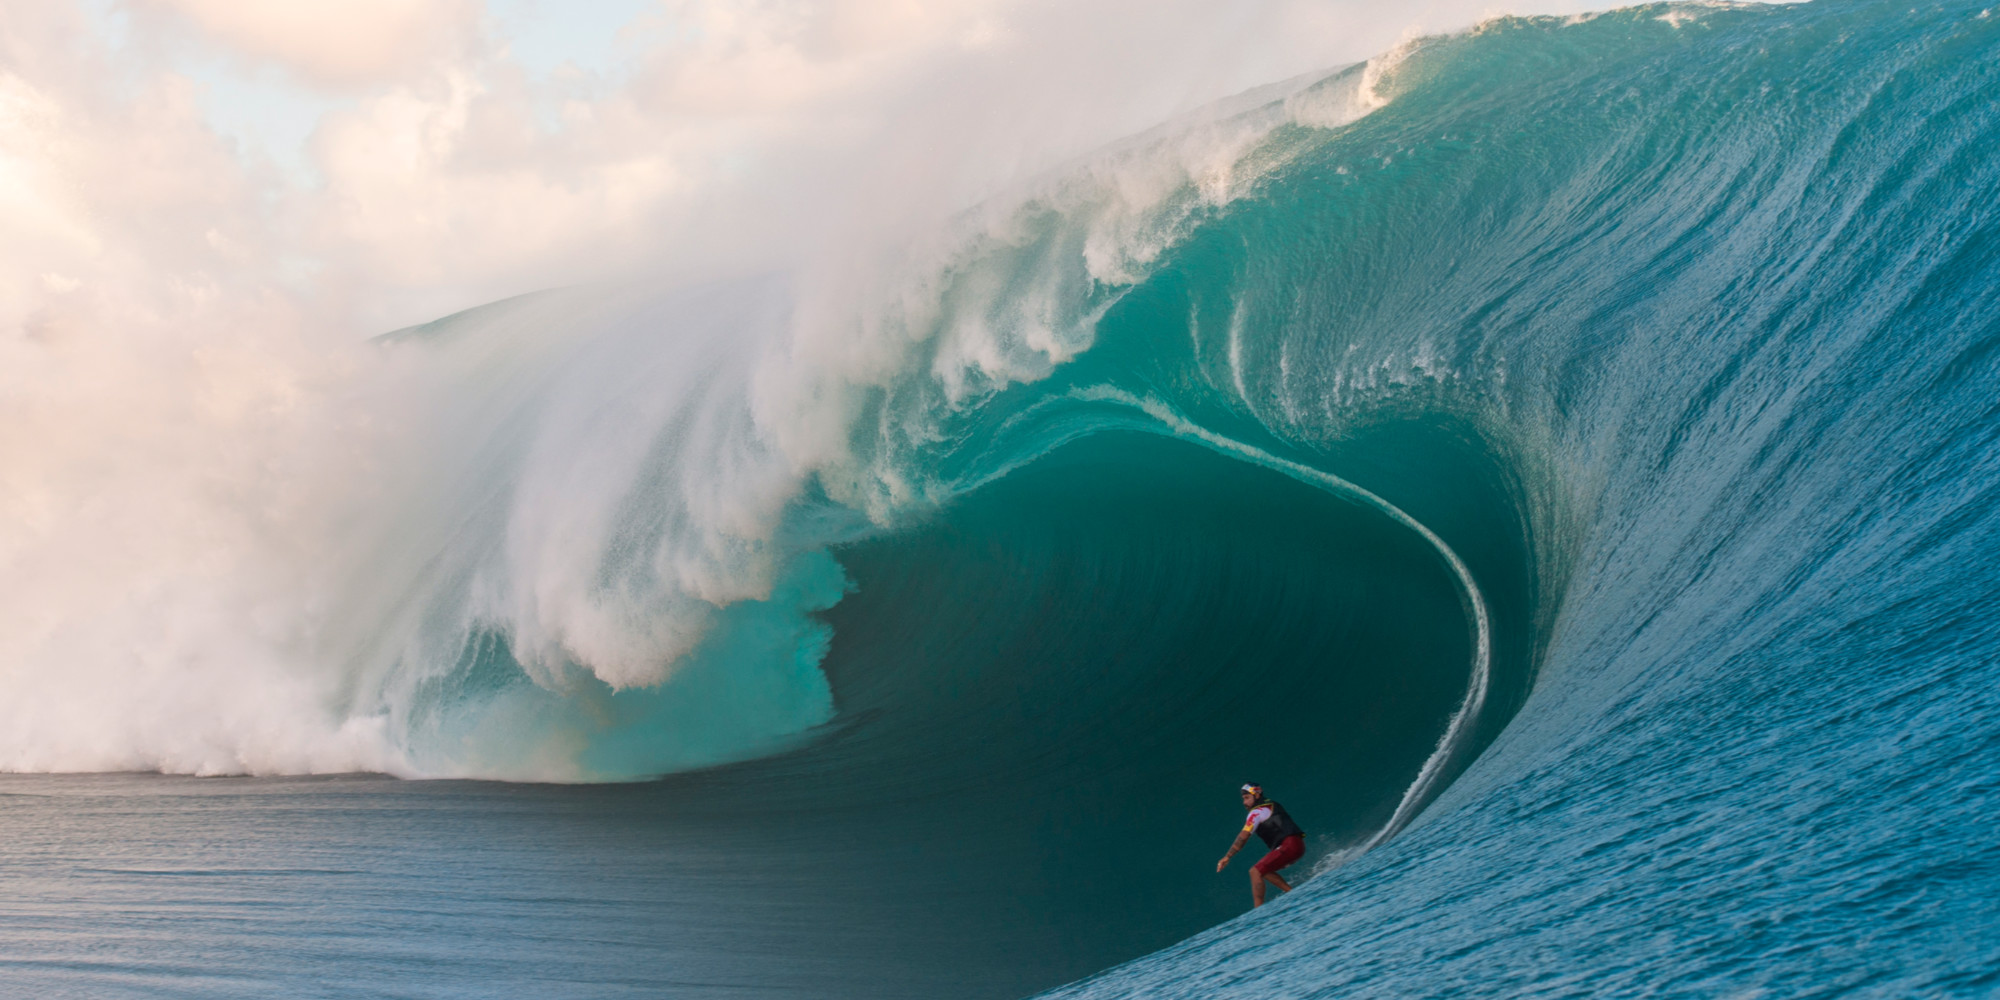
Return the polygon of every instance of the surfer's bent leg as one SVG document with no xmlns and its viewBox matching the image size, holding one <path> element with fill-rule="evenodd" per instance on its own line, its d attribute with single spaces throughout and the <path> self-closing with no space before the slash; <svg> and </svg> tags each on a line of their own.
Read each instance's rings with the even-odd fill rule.
<svg viewBox="0 0 2000 1000">
<path fill-rule="evenodd" d="M 1264 900 L 1266 882 L 1277 885 L 1281 891 L 1290 891 L 1291 887 L 1276 871 L 1299 860 L 1304 851 L 1302 837 L 1295 835 L 1284 839 L 1279 845 L 1253 866 L 1251 872 L 1253 905 L 1261 905 Z"/>
</svg>

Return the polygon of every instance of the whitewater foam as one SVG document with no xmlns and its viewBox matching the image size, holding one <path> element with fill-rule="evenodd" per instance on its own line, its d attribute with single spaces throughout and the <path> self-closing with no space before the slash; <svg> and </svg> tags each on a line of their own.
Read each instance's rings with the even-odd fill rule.
<svg viewBox="0 0 2000 1000">
<path fill-rule="evenodd" d="M 89 744 L 23 723 L 0 765 L 23 770 L 128 767 L 205 771 L 386 770 L 394 773 L 588 779 L 655 773 L 761 754 L 828 721 L 831 696 L 809 665 L 826 638 L 812 617 L 841 593 L 824 556 L 831 545 L 922 516 L 991 475 L 927 472 L 943 458 L 989 471 L 1013 460 L 979 456 L 967 429 L 985 404 L 1011 387 L 1042 381 L 1092 347 L 1098 321 L 1174 247 L 1311 147 L 1286 129 L 1337 130 L 1388 104 L 1393 72 L 1415 43 L 1365 64 L 1288 81 L 1190 115 L 992 198 L 892 252 L 853 246 L 782 277 L 710 282 L 675 291 L 587 288 L 501 302 L 385 338 L 310 400 L 320 432 L 280 431 L 245 449 L 224 429 L 213 437 L 256 463 L 309 437 L 350 462 L 318 461 L 283 535 L 317 540 L 272 559 L 252 546 L 216 582 L 246 592 L 210 599 L 200 635 L 117 611 L 101 596 L 71 598 L 54 620 L 114 620 L 181 636 L 156 654 L 210 680 L 164 724 L 157 690 L 120 709 L 89 696 L 153 640 L 135 634 L 101 649 L 47 638 L 16 656 L 22 716 L 54 721 L 87 709 L 106 723 Z M 670 691 L 685 674 L 741 677 L 706 714 L 727 724 L 672 723 L 681 734 L 633 735 L 672 716 Z M 283 622 L 296 636 L 271 649 L 247 649 L 234 632 L 257 619 Z M 177 568 L 184 556 L 161 554 L 155 573 L 182 585 L 163 613 L 182 616 L 189 591 Z M 57 660 L 100 662 L 90 684 L 70 687 Z M 1229 359 L 1245 399 L 1241 337 L 1232 334 Z M 493 636 L 504 637 L 504 662 L 487 663 Z M 156 466 L 133 466 L 151 489 Z"/>
</svg>

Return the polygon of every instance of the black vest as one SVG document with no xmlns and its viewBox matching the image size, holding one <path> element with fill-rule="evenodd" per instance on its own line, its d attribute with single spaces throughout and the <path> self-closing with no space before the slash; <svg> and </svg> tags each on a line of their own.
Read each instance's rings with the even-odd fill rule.
<svg viewBox="0 0 2000 1000">
<path fill-rule="evenodd" d="M 1273 801 L 1267 800 L 1258 803 L 1259 807 L 1269 805 L 1272 811 L 1270 816 L 1256 826 L 1255 832 L 1267 846 L 1274 849 L 1285 839 L 1292 836 L 1303 837 L 1304 832 L 1289 816 L 1282 806 Z"/>
</svg>

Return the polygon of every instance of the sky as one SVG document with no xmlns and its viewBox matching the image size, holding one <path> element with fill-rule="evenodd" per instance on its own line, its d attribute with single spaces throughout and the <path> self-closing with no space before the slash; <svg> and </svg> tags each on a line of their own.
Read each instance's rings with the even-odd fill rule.
<svg viewBox="0 0 2000 1000">
<path fill-rule="evenodd" d="M 309 174 L 312 164 L 306 148 L 314 128 L 328 112 L 354 108 L 353 94 L 301 85 L 299 74 L 283 69 L 282 60 L 260 65 L 227 39 L 224 46 L 190 46 L 180 51 L 172 66 L 198 85 L 201 110 L 208 125 L 245 148 L 258 150 L 299 174 Z M 594 2 L 562 3 L 549 0 L 496 0 L 484 7 L 484 30 L 498 55 L 513 62 L 534 80 L 614 75 L 643 49 L 651 27 L 665 23 L 662 17 L 645 18 L 660 6 L 652 0 L 598 0 Z M 131 45 L 132 6 L 115 0 L 94 0 L 86 6 L 96 34 L 122 47 Z"/>
</svg>

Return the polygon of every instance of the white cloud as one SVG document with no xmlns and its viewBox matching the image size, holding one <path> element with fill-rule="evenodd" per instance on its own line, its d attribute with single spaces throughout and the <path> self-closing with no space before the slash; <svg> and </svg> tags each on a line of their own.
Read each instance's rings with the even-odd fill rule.
<svg viewBox="0 0 2000 1000">
<path fill-rule="evenodd" d="M 140 0 L 139 6 L 178 14 L 211 38 L 248 59 L 276 63 L 319 86 L 354 87 L 404 76 L 467 45 L 477 26 L 481 8 L 472 0 Z"/>
</svg>

